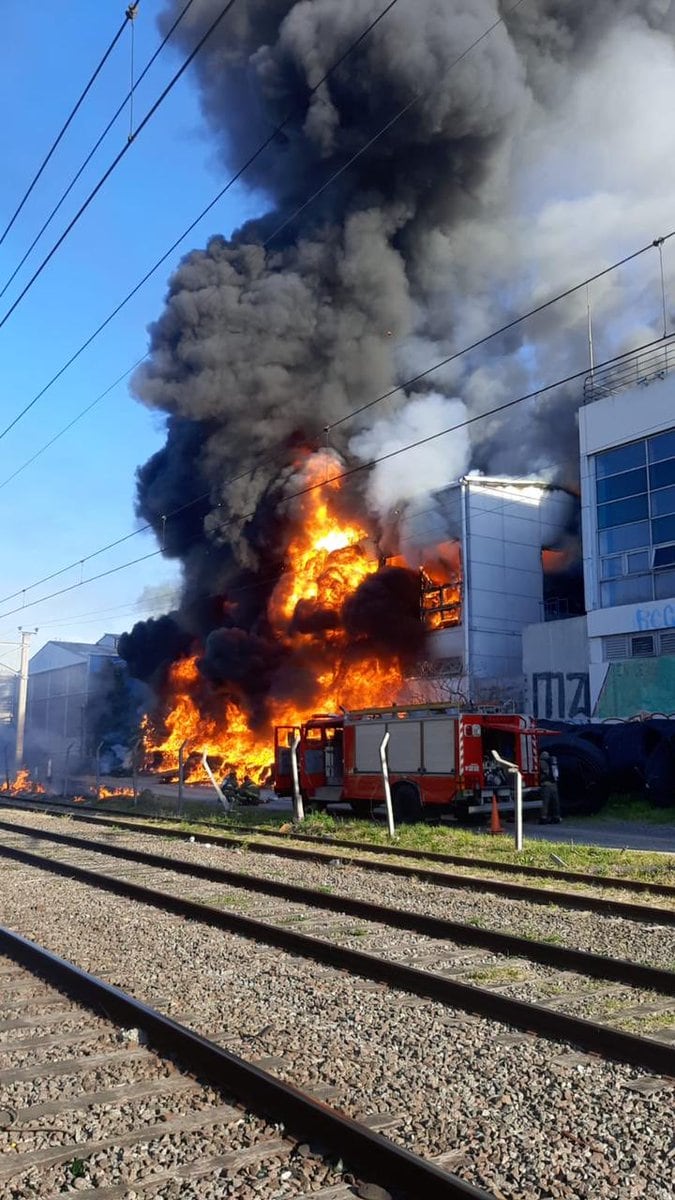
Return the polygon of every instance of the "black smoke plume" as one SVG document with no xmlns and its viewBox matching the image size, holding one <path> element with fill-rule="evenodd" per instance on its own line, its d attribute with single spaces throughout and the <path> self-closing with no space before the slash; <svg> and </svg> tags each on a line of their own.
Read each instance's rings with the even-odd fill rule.
<svg viewBox="0 0 675 1200">
<path fill-rule="evenodd" d="M 326 427 L 562 286 L 608 260 L 637 221 L 617 223 L 611 203 L 636 184 L 621 97 L 631 87 L 621 63 L 625 49 L 652 47 L 669 70 L 675 17 L 669 0 L 528 0 L 513 11 L 493 0 L 400 0 L 316 93 L 310 91 L 384 7 L 385 0 L 240 0 L 195 61 L 202 105 L 228 171 L 238 168 L 286 116 L 286 127 L 244 176 L 268 209 L 227 238 L 217 233 L 186 256 L 170 280 L 164 312 L 150 330 L 150 358 L 136 373 L 132 386 L 140 401 L 168 415 L 166 446 L 138 472 L 138 513 L 151 523 L 167 554 L 182 563 L 185 595 L 163 648 L 154 623 L 139 626 L 120 644 L 135 673 L 154 678 L 176 646 L 199 645 L 204 679 L 245 692 L 257 712 L 269 692 L 298 685 L 304 665 L 288 661 L 269 628 L 266 605 L 283 566 L 297 508 L 288 498 L 302 481 L 302 458 L 324 446 Z M 571 360 L 585 362 L 586 314 L 582 302 L 492 342 L 480 359 L 470 356 L 329 432 L 330 448 L 350 465 L 414 433 L 434 432 L 467 411 L 478 414 L 529 387 L 534 372 L 567 374 Z M 576 476 L 575 393 L 569 389 L 553 400 L 477 424 L 466 436 L 432 443 L 430 449 L 353 477 L 343 495 L 349 511 L 372 509 L 372 536 L 390 509 L 436 489 L 471 465 L 498 474 L 545 473 L 550 480 L 568 482 Z M 367 580 L 344 614 L 299 606 L 295 626 L 317 638 L 342 625 L 362 644 L 414 653 L 419 635 L 412 620 L 381 619 L 387 589 L 412 614 L 410 578 L 389 574 Z M 221 0 L 196 0 L 179 29 L 185 47 L 190 49 L 221 7 Z M 614 350 L 650 323 L 643 275 L 634 281 L 635 319 L 604 340 Z M 583 120 L 585 93 L 604 97 L 616 82 L 616 100 Z M 373 143 L 306 207 L 304 203 L 374 137 Z M 617 295 L 609 288 L 596 299 L 603 316 L 613 313 Z M 170 0 L 159 22 L 165 31 L 183 0 Z M 505 21 L 461 57 L 502 13 Z M 587 129 L 596 115 L 598 128 L 597 154 Z M 573 176 L 583 148 L 586 177 Z"/>
</svg>

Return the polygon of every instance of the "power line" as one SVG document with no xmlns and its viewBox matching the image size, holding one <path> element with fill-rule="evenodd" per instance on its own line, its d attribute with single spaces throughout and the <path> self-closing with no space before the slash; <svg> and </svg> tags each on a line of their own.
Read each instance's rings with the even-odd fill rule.
<svg viewBox="0 0 675 1200">
<path fill-rule="evenodd" d="M 456 352 L 396 386 L 385 393 L 362 405 L 326 427 L 327 431 L 339 425 L 397 393 L 405 390 L 442 367 L 509 330 L 518 324 L 550 307 L 558 301 L 564 299 L 645 253 L 654 247 L 675 236 L 675 229 L 663 237 L 654 240 L 584 280 L 550 298 L 542 304 Z M 28 586 L 4 597 L 0 598 L 0 604 L 12 599 L 82 564 L 131 538 L 153 528 L 147 523 L 122 538 L 109 543 L 83 560 L 78 560 Z M 244 471 L 227 481 L 230 486 L 249 475 L 251 470 L 275 460 L 269 457 L 254 462 Z M 164 516 L 168 519 L 209 497 L 208 490 Z M 70 426 L 67 426 L 56 435 L 52 442 L 65 433 Z M 22 465 L 17 474 L 30 464 L 32 459 Z M 94 405 L 92 404 L 77 417 L 76 421 Z M 13 476 L 0 483 L 1 489 Z M 46 444 L 37 454 L 43 453 L 50 443 Z M 623 357 L 628 356 L 636 351 L 628 351 Z M 129 370 L 133 370 L 137 363 Z"/>
<path fill-rule="evenodd" d="M 443 367 L 455 361 L 511 330 L 527 320 L 542 313 L 555 304 L 565 299 L 641 256 L 653 248 L 658 248 L 675 236 L 675 229 L 665 235 L 655 239 L 583 280 L 552 296 L 534 308 L 522 313 L 503 325 L 455 351 L 448 356 L 332 422 L 323 429 L 327 433 L 385 400 L 411 387 Z M 0 483 L 1 490 L 71 428 L 143 361 L 151 355 L 149 350 L 99 396 L 25 462 L 15 472 Z M 230 480 L 231 484 L 244 477 L 255 467 L 262 466 L 274 459 L 259 459 L 244 472 Z M 205 493 L 175 512 L 208 497 L 209 493 Z M 150 526 L 145 526 L 135 532 L 144 532 Z"/>
<path fill-rule="evenodd" d="M 93 342 L 191 233 L 201 221 L 208 214 L 254 162 L 280 134 L 296 113 L 297 108 L 293 108 L 231 177 L 225 185 L 129 292 L 32 399 L 0 433 L 0 441 L 46 393 Z M 306 99 L 315 94 L 346 59 L 394 6 L 397 0 L 390 1 L 376 18 L 372 20 L 359 36 L 331 66 L 317 83 L 307 92 Z"/>
<path fill-rule="evenodd" d="M 265 247 L 272 241 L 331 185 L 339 177 L 377 141 L 389 131 L 427 92 L 420 90 L 362 146 L 343 164 L 313 193 L 281 223 L 263 243 Z M 516 0 L 511 6 L 447 65 L 446 72 L 450 71 L 462 61 L 467 55 L 499 26 L 505 23 L 505 19 L 509 16 L 522 4 L 524 0 Z"/>
<path fill-rule="evenodd" d="M 195 0 L 188 0 L 167 33 L 118 107 L 103 131 L 62 194 L 12 273 L 0 291 L 0 299 L 4 295 L 68 196 L 127 104 L 133 100 L 134 93 L 172 36 L 176 28 Z M 132 22 L 132 34 L 134 28 Z"/>
<path fill-rule="evenodd" d="M 162 550 L 156 550 L 89 578 L 84 579 L 41 598 L 27 603 L 0 615 L 0 620 L 24 609 L 57 597 L 87 584 L 109 576 L 129 567 L 137 565 L 162 553 Z"/>
<path fill-rule="evenodd" d="M 0 483 L 0 490 L 12 481 L 52 446 L 105 398 L 148 357 L 149 351 L 128 368 L 111 384 L 43 445 L 29 458 Z"/>
<path fill-rule="evenodd" d="M 190 54 L 173 76 L 158 98 L 150 108 L 140 123 L 136 131 L 119 152 L 80 207 L 70 222 L 42 261 L 12 304 L 0 320 L 0 329 L 4 326 L 56 252 L 63 243 L 95 197 L 104 185 L 173 88 L 178 82 L 204 44 L 238 0 L 229 0 L 211 24 Z"/>
<path fill-rule="evenodd" d="M 344 415 L 325 427 L 326 433 L 383 401 L 421 381 L 429 375 L 492 340 L 511 330 L 524 321 L 541 313 L 560 301 L 570 296 L 637 258 L 653 248 L 675 236 L 675 229 L 662 238 L 656 239 L 605 268 L 543 302 L 543 303 L 460 349 L 402 383 Z"/>
<path fill-rule="evenodd" d="M 466 418 L 448 427 L 365 462 L 328 477 L 320 482 L 309 485 L 279 499 L 278 504 L 284 504 L 322 488 L 350 477 L 462 429 L 493 416 L 498 415 L 518 405 L 576 381 L 588 375 L 590 369 L 584 368 L 478 414 Z M 0 620 L 107 576 L 161 554 L 162 550 L 158 550 L 61 589 L 53 593 L 28 602 L 0 614 Z M 664 338 L 660 337 L 597 364 L 594 370 L 601 370 L 621 360 L 664 343 Z M 225 528 L 255 517 L 255 509 L 226 521 Z M 118 545 L 152 526 L 147 525 L 110 544 Z M 76 566 L 89 560 L 110 547 L 105 547 L 71 565 Z M 166 515 L 167 519 L 190 506 L 186 504 Z M 65 568 L 39 582 L 45 582 L 70 568 Z M 23 594 L 21 589 L 11 596 Z"/>
<path fill-rule="evenodd" d="M 71 123 L 103 67 L 120 38 L 128 22 L 132 19 L 131 10 L 137 7 L 138 0 L 136 4 L 130 5 L 125 14 L 124 20 L 104 54 L 42 162 L 9 221 L 0 237 L 1 246 L 15 222 Z"/>
</svg>

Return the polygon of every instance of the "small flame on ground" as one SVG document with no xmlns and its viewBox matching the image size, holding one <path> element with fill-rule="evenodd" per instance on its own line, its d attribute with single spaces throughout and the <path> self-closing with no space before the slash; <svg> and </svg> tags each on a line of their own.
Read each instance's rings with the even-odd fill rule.
<svg viewBox="0 0 675 1200">
<path fill-rule="evenodd" d="M 30 771 L 26 768 L 20 768 L 16 773 L 12 781 L 5 780 L 0 787 L 0 791 L 8 794 L 15 795 L 28 793 L 31 794 L 41 794 L 45 792 L 44 786 L 38 782 L 33 782 L 31 778 Z"/>
</svg>

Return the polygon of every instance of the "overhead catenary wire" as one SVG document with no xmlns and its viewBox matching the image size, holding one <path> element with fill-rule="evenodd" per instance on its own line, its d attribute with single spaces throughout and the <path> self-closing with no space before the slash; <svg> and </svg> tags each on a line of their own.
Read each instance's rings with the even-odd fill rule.
<svg viewBox="0 0 675 1200">
<path fill-rule="evenodd" d="M 284 129 L 296 113 L 298 107 L 294 107 L 288 113 L 234 173 L 211 201 L 183 231 L 137 283 L 60 368 L 0 433 L 0 441 L 33 408 L 124 308 L 216 205 Z M 305 101 L 315 94 L 396 4 L 397 0 L 390 1 L 328 69 L 306 94 Z"/>
<path fill-rule="evenodd" d="M 323 192 L 364 154 L 400 120 L 427 92 L 421 90 L 416 93 L 389 119 L 343 164 L 338 168 L 298 207 L 269 235 L 263 244 L 266 247 L 290 224 L 310 206 Z M 513 4 L 448 64 L 446 69 L 447 73 L 454 68 L 498 27 L 504 24 L 506 20 L 525 0 L 516 0 Z"/>
<path fill-rule="evenodd" d="M 653 248 L 657 248 L 662 262 L 662 245 L 675 235 L 675 229 L 657 238 L 564 290 L 558 292 L 533 308 L 521 314 L 435 363 L 340 417 L 324 428 L 325 434 L 389 398 L 413 386 L 430 375 L 545 311 L 557 303 L 584 289 L 588 290 L 590 285 L 643 255 Z M 0 482 L 0 490 L 31 464 L 95 406 L 124 378 L 151 355 L 149 351 L 128 369 L 112 384 L 6 479 Z M 251 467 L 264 465 L 272 459 L 263 459 L 255 462 Z M 664 337 L 669 336 L 664 324 Z M 248 470 L 236 478 L 244 478 Z"/>
<path fill-rule="evenodd" d="M 374 458 L 329 476 L 319 482 L 308 485 L 278 499 L 278 507 L 320 489 L 353 476 L 450 434 L 493 416 L 498 415 L 528 401 L 542 396 L 583 378 L 588 375 L 588 365 L 581 369 L 482 412 L 466 418 L 450 426 Z M 0 614 L 1 620 L 95 581 L 164 553 L 161 548 L 146 555 L 119 565 L 90 578 L 80 580 L 46 596 L 31 600 Z M 40 581 L 44 582 L 90 560 L 105 551 L 152 527 L 146 525 L 64 568 Z M 663 344 L 664 338 L 658 338 L 636 347 L 631 351 L 616 355 L 596 365 L 596 369 L 604 369 L 625 358 Z M 254 509 L 248 512 L 229 519 L 220 529 L 240 524 L 256 515 Z M 207 493 L 166 514 L 166 519 L 176 515 L 205 497 Z M 0 604 L 35 587 L 37 583 L 26 589 L 20 589 L 9 597 L 0 600 Z M 235 481 L 227 480 L 226 485 Z M 223 507 L 221 502 L 216 508 Z"/>
<path fill-rule="evenodd" d="M 0 236 L 0 245 L 2 245 L 60 143 L 94 83 L 118 42 L 131 18 L 129 14 L 131 9 L 136 9 L 139 1 L 135 5 L 130 5 L 120 26 L 60 130 L 43 160 Z"/>
<path fill-rule="evenodd" d="M 143 277 L 18 414 L 0 433 L 0 439 L 4 438 L 65 373 L 141 289 L 245 171 L 284 129 L 295 113 L 293 109 L 272 131 L 251 156 L 242 165 L 213 199 L 153 265 Z M 561 293 L 468 346 L 429 367 L 424 371 L 384 393 L 327 426 L 325 432 L 410 386 L 464 354 L 551 306 L 555 302 L 638 257 L 654 246 L 661 245 L 675 235 L 673 230 L 571 288 Z M 331 66 L 309 92 L 308 97 L 314 94 L 338 68 L 394 6 L 397 0 L 391 0 Z M 189 0 L 164 39 L 162 47 L 191 4 Z M 493 29 L 493 25 L 471 45 L 476 44 Z M 279 232 L 280 226 L 266 241 L 270 240 Z M 469 51 L 470 47 L 458 57 L 464 57 Z"/>
<path fill-rule="evenodd" d="M 346 414 L 325 429 L 325 433 L 365 411 L 384 400 L 408 388 L 437 370 L 546 309 L 637 258 L 675 236 L 675 229 L 662 237 L 655 239 L 569 288 L 558 293 L 541 304 L 436 363 Z M 55 578 L 81 564 L 152 528 L 147 522 L 130 533 L 102 547 L 91 555 L 72 563 L 24 588 L 0 598 L 0 605 Z M 52 441 L 59 437 L 144 359 L 140 359 L 99 397 L 76 417 L 74 421 L 58 433 Z M 252 470 L 275 460 L 268 457 L 251 463 L 244 471 L 227 481 L 230 485 L 248 476 Z M 208 498 L 210 493 L 206 491 L 163 517 L 164 525 L 167 519 Z M 628 357 L 646 347 L 641 347 L 616 356 L 613 362 Z M 22 465 L 17 474 L 31 463 L 32 459 Z M 0 484 L 0 488 L 10 481 L 10 477 Z M 646 346 L 659 344 L 662 338 Z M 48 448 L 49 442 L 37 454 Z"/>
<path fill-rule="evenodd" d="M 148 357 L 147 353 L 139 358 L 129 367 L 112 383 L 92 401 L 85 406 L 80 412 L 46 442 L 8 476 L 0 482 L 0 491 L 31 465 L 77 424 L 131 374 Z"/>
<path fill-rule="evenodd" d="M 0 291 L 0 299 L 4 295 L 58 212 L 119 117 L 127 106 L 132 105 L 135 92 L 171 38 L 175 30 L 195 0 L 188 0 L 170 27 L 161 42 L 148 61 L 131 88 L 119 105 L 96 141 L 54 206 L 26 251 Z"/>
<path fill-rule="evenodd" d="M 174 74 L 157 99 L 143 117 L 132 138 L 128 139 L 79 208 L 76 213 L 0 320 L 0 329 L 4 326 L 87 209 L 159 108 L 181 78 L 203 46 L 238 0 L 228 0 L 219 14 L 209 26 L 189 55 Z"/>
</svg>

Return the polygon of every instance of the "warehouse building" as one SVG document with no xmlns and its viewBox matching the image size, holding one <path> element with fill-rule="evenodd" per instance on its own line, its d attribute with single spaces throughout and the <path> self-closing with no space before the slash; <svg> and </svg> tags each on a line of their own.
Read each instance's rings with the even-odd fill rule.
<svg viewBox="0 0 675 1200">
<path fill-rule="evenodd" d="M 79 764 L 92 750 L 88 744 L 87 707 L 106 664 L 122 664 L 117 652 L 117 635 L 106 634 L 95 644 L 58 641 L 47 642 L 31 659 L 29 665 L 26 726 L 26 761 L 44 772 L 51 758 L 55 772 L 59 770 L 67 751 L 71 765 Z"/>
</svg>

